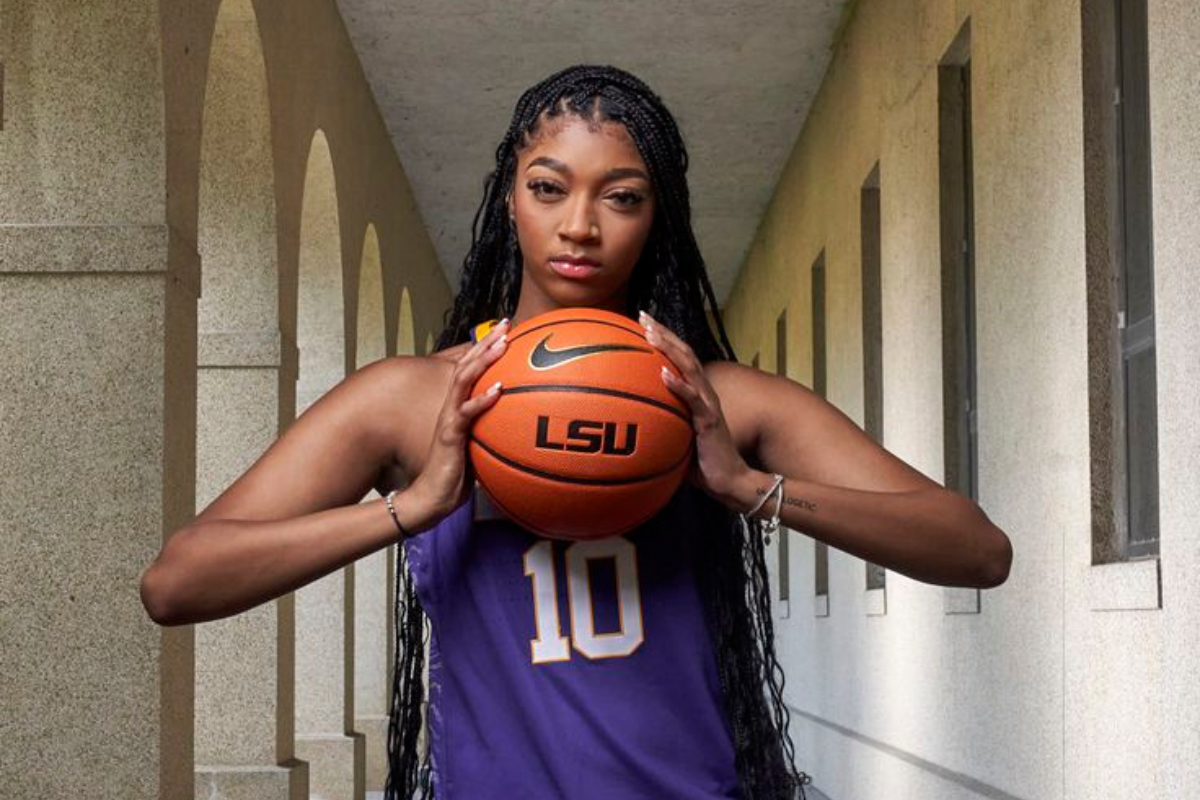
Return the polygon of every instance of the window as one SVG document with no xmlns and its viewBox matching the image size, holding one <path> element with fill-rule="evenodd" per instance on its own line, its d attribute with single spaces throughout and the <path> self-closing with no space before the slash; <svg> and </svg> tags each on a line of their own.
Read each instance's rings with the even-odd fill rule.
<svg viewBox="0 0 1200 800">
<path fill-rule="evenodd" d="M 1155 328 L 1154 324 L 1147 13 L 1145 0 L 1085 0 L 1083 7 L 1083 60 L 1086 236 L 1092 505 L 1093 511 L 1092 537 L 1093 565 L 1153 558 L 1159 555 Z"/>
<path fill-rule="evenodd" d="M 940 199 L 943 367 L 944 465 L 946 487 L 978 502 L 978 467 L 975 311 L 973 169 L 970 33 L 969 20 L 961 29 L 938 67 L 938 135 Z M 979 613 L 979 589 L 948 588 L 943 592 L 945 613 Z"/>
<path fill-rule="evenodd" d="M 882 328 L 881 271 L 881 235 L 879 165 L 877 161 L 861 188 L 860 217 L 862 286 L 862 318 L 864 399 L 864 430 L 874 441 L 882 446 L 883 438 Z M 865 564 L 866 590 L 884 589 L 886 581 L 886 570 L 880 566 L 869 562 Z"/>
<path fill-rule="evenodd" d="M 970 62 L 962 66 L 943 66 L 939 69 L 941 126 L 940 130 L 942 258 L 943 382 L 945 437 L 945 486 L 973 499 L 978 499 L 976 426 L 977 402 L 975 375 L 974 258 L 970 107 Z"/>
<path fill-rule="evenodd" d="M 779 530 L 777 553 L 778 564 L 779 599 L 784 602 L 790 599 L 790 579 L 789 550 L 790 530 L 782 525 Z M 786 307 L 778 317 L 776 323 L 776 358 L 775 371 L 778 376 L 787 376 L 787 312 Z"/>
<path fill-rule="evenodd" d="M 826 374 L 825 301 L 825 254 L 823 250 L 812 266 L 811 279 L 813 370 L 813 391 L 824 399 L 827 393 Z M 816 612 L 817 616 L 829 616 L 828 548 L 825 543 L 814 540 L 814 545 Z"/>
</svg>

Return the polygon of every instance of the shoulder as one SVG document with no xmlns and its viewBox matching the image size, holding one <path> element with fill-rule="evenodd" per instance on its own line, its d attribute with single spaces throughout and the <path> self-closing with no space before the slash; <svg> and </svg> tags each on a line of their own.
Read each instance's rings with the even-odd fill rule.
<svg viewBox="0 0 1200 800">
<path fill-rule="evenodd" d="M 756 368 L 731 361 L 710 361 L 704 365 L 705 376 L 716 392 L 723 406 L 729 405 L 735 407 L 755 403 L 756 393 L 765 392 L 769 394 L 785 391 L 783 384 L 792 382 Z"/>
<path fill-rule="evenodd" d="M 706 376 L 716 393 L 739 452 L 756 466 L 794 478 L 864 490 L 896 492 L 940 487 L 935 482 L 892 454 L 866 434 L 850 417 L 816 392 L 789 378 L 730 362 L 714 362 L 705 366 Z"/>
<path fill-rule="evenodd" d="M 734 391 L 756 381 L 758 377 L 768 375 L 759 370 L 746 366 L 734 361 L 722 360 L 713 360 L 704 364 L 704 369 L 706 376 L 715 389 L 719 391 L 721 387 Z"/>
<path fill-rule="evenodd" d="M 394 388 L 423 381 L 436 374 L 451 372 L 460 355 L 459 350 L 461 346 L 451 348 L 424 356 L 408 355 L 400 355 L 383 358 L 360 367 L 352 376 L 367 391 Z"/>
<path fill-rule="evenodd" d="M 790 379 L 731 361 L 710 361 L 704 365 L 705 375 L 716 394 L 723 414 L 739 451 L 744 454 L 755 451 L 762 437 L 778 424 L 777 412 L 784 409 L 789 417 L 810 414 L 825 402 L 806 387 Z"/>
<path fill-rule="evenodd" d="M 429 445 L 458 357 L 453 347 L 445 351 L 425 356 L 394 356 L 364 365 L 343 382 L 347 392 L 353 394 L 352 406 L 361 416 L 360 422 L 367 435 L 387 448 L 394 465 L 389 483 L 394 486 L 402 485 L 418 473 Z"/>
<path fill-rule="evenodd" d="M 385 407 L 394 403 L 399 393 L 405 393 L 427 382 L 449 367 L 444 360 L 433 356 L 394 356 L 375 361 L 361 367 L 349 376 L 338 389 L 354 396 L 355 403 L 365 410 L 375 407 Z"/>
<path fill-rule="evenodd" d="M 347 379 L 347 383 L 353 383 L 357 392 L 365 398 L 395 402 L 398 392 L 406 392 L 431 389 L 431 383 L 448 380 L 461 356 L 470 345 L 463 343 L 425 356 L 401 355 L 384 358 L 361 367 Z"/>
</svg>

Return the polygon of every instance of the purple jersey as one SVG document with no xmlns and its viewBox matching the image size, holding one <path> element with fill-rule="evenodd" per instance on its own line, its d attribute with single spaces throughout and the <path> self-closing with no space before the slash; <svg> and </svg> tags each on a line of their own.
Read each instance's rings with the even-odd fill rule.
<svg viewBox="0 0 1200 800">
<path fill-rule="evenodd" d="M 586 543 L 547 539 L 488 513 L 486 500 L 470 499 L 434 528 L 406 541 L 405 546 L 419 597 L 432 622 L 430 674 L 430 742 L 436 800 L 562 800 L 705 800 L 740 797 L 729 728 L 724 711 L 715 657 L 693 571 L 691 541 L 700 528 L 687 484 L 661 513 L 631 533 Z"/>
</svg>

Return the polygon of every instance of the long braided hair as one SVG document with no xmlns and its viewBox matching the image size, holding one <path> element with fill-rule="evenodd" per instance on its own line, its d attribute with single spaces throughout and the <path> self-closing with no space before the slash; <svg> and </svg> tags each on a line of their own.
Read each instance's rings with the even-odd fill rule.
<svg viewBox="0 0 1200 800">
<path fill-rule="evenodd" d="M 675 121 L 658 96 L 637 77 L 611 66 L 580 66 L 563 69 L 527 90 L 518 101 L 509 127 L 496 152 L 496 166 L 486 179 L 483 199 L 472 223 L 472 245 L 464 261 L 460 288 L 436 345 L 439 350 L 468 340 L 471 326 L 484 320 L 513 315 L 520 295 L 523 265 L 516 230 L 509 221 L 507 199 L 514 186 L 518 153 L 535 142 L 544 123 L 569 114 L 593 123 L 614 122 L 624 124 L 649 170 L 656 203 L 651 231 L 629 281 L 627 316 L 643 308 L 687 342 L 701 362 L 737 359 L 727 336 L 693 231 L 686 173 L 689 158 Z M 776 658 L 762 523 L 736 514 L 702 491 L 695 491 L 701 519 L 709 521 L 698 534 L 696 570 L 716 657 L 744 800 L 802 800 L 809 775 L 796 771 L 794 747 L 788 730 L 789 714 L 783 699 L 784 673 Z M 427 622 L 405 563 L 397 566 L 396 609 L 397 643 L 388 744 L 389 770 L 385 800 L 431 798 L 429 751 L 419 752 L 425 698 L 423 680 Z M 705 313 L 706 301 L 720 338 L 715 337 Z"/>
</svg>

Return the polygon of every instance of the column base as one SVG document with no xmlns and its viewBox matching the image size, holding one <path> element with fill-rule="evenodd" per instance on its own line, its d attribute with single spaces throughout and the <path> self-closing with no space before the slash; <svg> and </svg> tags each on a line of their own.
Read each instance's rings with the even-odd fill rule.
<svg viewBox="0 0 1200 800">
<path fill-rule="evenodd" d="M 295 736 L 295 756 L 309 763 L 309 794 L 324 800 L 363 800 L 365 793 L 365 736 L 361 733 L 354 732 L 344 735 L 308 734 Z"/>
<path fill-rule="evenodd" d="M 390 718 L 384 715 L 367 715 L 355 717 L 355 730 L 365 736 L 365 787 L 367 792 L 383 792 L 388 771 L 387 743 Z"/>
<path fill-rule="evenodd" d="M 196 766 L 194 781 L 194 797 L 206 800 L 309 800 L 309 775 L 308 764 L 303 761 L 291 760 L 281 765 L 273 766 Z"/>
</svg>

